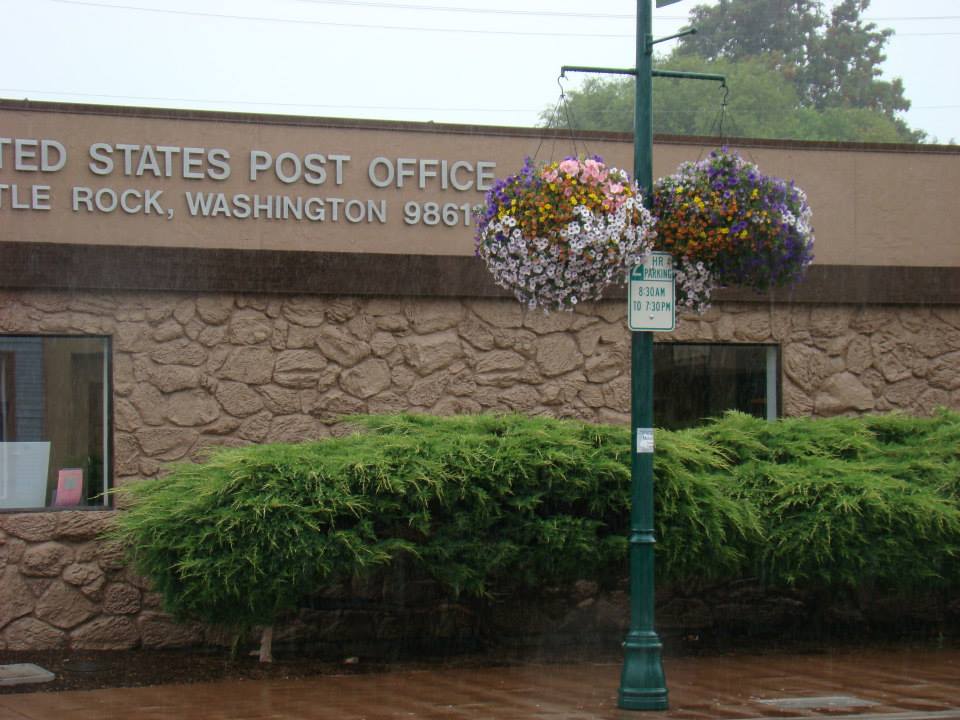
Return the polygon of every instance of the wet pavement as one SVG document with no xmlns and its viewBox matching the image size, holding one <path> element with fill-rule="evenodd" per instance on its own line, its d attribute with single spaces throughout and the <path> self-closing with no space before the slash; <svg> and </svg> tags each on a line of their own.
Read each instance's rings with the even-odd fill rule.
<svg viewBox="0 0 960 720">
<path fill-rule="evenodd" d="M 960 650 L 894 650 L 805 655 L 746 655 L 664 659 L 670 704 L 668 712 L 624 711 L 615 708 L 621 666 L 612 663 L 536 664 L 490 668 L 453 668 L 288 680 L 253 680 L 70 692 L 0 695 L 0 720 L 316 720 L 540 720 L 622 720 L 641 717 L 701 719 L 849 717 L 865 720 L 960 720 Z"/>
</svg>

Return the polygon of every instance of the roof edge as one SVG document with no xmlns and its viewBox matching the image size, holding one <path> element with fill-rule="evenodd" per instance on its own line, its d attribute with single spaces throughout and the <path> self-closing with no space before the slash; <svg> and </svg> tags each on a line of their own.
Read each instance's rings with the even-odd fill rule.
<svg viewBox="0 0 960 720">
<path fill-rule="evenodd" d="M 571 132 L 566 129 L 532 128 L 504 126 L 307 116 L 299 115 L 93 104 L 8 99 L 0 98 L 0 110 L 139 118 L 182 120 L 209 122 L 391 131 L 521 137 L 566 138 Z M 653 136 L 656 143 L 669 145 L 718 146 L 805 150 L 937 154 L 960 154 L 960 145 L 869 143 L 705 136 L 658 135 Z M 597 131 L 577 131 L 578 138 L 597 141 L 632 142 L 632 135 L 628 133 Z"/>
</svg>

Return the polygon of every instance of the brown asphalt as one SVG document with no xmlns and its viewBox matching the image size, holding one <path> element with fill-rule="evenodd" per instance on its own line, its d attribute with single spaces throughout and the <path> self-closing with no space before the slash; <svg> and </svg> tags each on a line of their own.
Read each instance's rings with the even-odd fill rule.
<svg viewBox="0 0 960 720">
<path fill-rule="evenodd" d="M 620 669 L 618 664 L 592 663 L 554 665 L 539 664 L 477 669 L 442 669 L 271 681 L 256 680 L 70 692 L 0 695 L 0 720 L 14 720 L 461 720 L 622 720 L 647 717 L 681 718 L 690 720 L 774 717 L 783 720 L 817 717 L 854 718 L 861 720 L 960 720 L 960 650 L 870 651 L 818 655 L 768 655 L 673 658 L 664 659 L 670 703 L 668 712 L 622 711 L 615 706 Z"/>
</svg>

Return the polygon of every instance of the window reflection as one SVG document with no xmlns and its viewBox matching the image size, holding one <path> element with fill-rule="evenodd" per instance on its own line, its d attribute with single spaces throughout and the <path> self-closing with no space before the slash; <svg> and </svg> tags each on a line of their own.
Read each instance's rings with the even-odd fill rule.
<svg viewBox="0 0 960 720">
<path fill-rule="evenodd" d="M 103 494 L 108 486 L 107 416 L 109 384 L 107 338 L 95 337 L 1 336 L 0 341 L 0 509 L 105 505 Z"/>
<path fill-rule="evenodd" d="M 657 426 L 672 429 L 691 427 L 732 409 L 763 418 L 774 419 L 780 415 L 778 382 L 779 372 L 779 348 L 773 345 L 656 343 L 654 347 L 654 416 Z"/>
</svg>

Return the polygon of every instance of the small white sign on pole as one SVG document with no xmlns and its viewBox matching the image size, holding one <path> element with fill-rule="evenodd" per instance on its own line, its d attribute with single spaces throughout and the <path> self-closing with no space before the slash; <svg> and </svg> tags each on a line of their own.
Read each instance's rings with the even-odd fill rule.
<svg viewBox="0 0 960 720">
<path fill-rule="evenodd" d="M 643 331 L 664 332 L 674 330 L 676 321 L 675 278 L 672 254 L 663 252 L 651 252 L 644 263 L 633 268 L 630 274 L 628 300 L 628 326 L 631 331 Z"/>
</svg>

